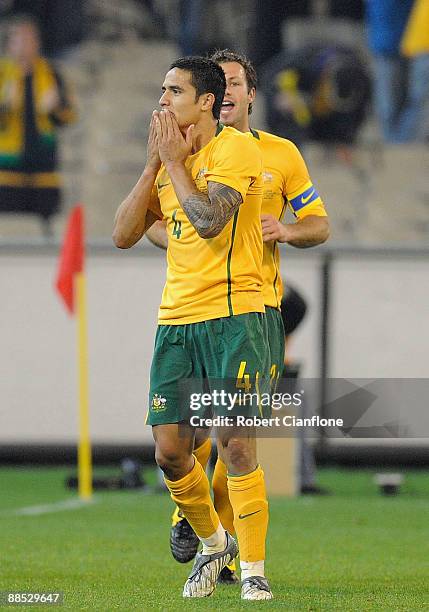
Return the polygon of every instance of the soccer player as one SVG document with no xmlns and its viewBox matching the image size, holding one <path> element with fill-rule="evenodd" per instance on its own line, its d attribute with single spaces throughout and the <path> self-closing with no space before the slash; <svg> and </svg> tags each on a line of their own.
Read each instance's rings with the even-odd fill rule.
<svg viewBox="0 0 429 612">
<path fill-rule="evenodd" d="M 261 220 L 264 243 L 263 260 L 263 288 L 268 328 L 268 334 L 271 357 L 271 378 L 275 382 L 284 368 L 284 331 L 280 310 L 280 306 L 283 290 L 280 271 L 278 241 L 300 248 L 312 247 L 326 241 L 329 235 L 329 224 L 323 203 L 311 180 L 305 163 L 297 147 L 290 141 L 262 131 L 251 129 L 249 119 L 256 93 L 257 77 L 254 68 L 246 57 L 229 50 L 215 52 L 212 58 L 224 69 L 227 85 L 220 116 L 222 123 L 235 128 L 257 143 L 262 153 L 264 182 Z M 222 460 L 218 458 L 213 476 L 214 503 L 224 527 L 233 535 L 235 528 L 234 514 L 229 499 L 227 483 L 227 469 Z M 195 555 L 199 543 L 185 519 L 176 508 L 174 515 L 170 541 L 173 555 L 179 561 L 187 561 Z M 197 430 L 195 453 L 205 468 L 210 450 L 206 431 Z M 148 234 L 149 239 L 158 246 L 165 248 L 165 229 L 162 221 L 155 224 Z M 232 565 L 222 571 L 220 579 L 228 583 L 235 582 Z M 287 204 L 296 218 L 296 223 L 284 224 L 282 220 Z"/>
<path fill-rule="evenodd" d="M 183 597 L 204 597 L 213 593 L 219 573 L 238 553 L 236 542 L 221 523 L 210 496 L 210 487 L 205 471 L 193 454 L 195 431 L 185 421 L 179 382 L 190 377 L 204 379 L 209 384 L 216 379 L 237 381 L 237 387 L 245 382 L 247 390 L 269 375 L 269 358 L 262 281 L 263 243 L 260 222 L 262 191 L 262 159 L 256 141 L 218 122 L 226 84 L 223 69 L 213 61 L 202 58 L 183 58 L 173 63 L 164 80 L 160 102 L 161 110 L 153 112 L 148 141 L 146 166 L 139 180 L 117 211 L 113 236 L 116 247 L 127 248 L 134 246 L 157 219 L 165 218 L 168 239 L 166 284 L 163 293 L 151 372 L 148 422 L 152 425 L 156 448 L 156 461 L 163 471 L 172 498 L 203 545 L 183 590 Z M 255 436 L 236 427 L 218 430 L 218 451 L 228 470 L 227 484 L 242 561 L 242 597 L 246 599 L 272 599 L 272 593 L 263 572 L 268 514 L 263 472 L 257 463 Z"/>
</svg>

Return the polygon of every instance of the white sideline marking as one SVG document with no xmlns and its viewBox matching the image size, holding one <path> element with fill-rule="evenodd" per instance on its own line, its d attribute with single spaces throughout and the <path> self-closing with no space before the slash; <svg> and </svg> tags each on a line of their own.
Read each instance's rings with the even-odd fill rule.
<svg viewBox="0 0 429 612">
<path fill-rule="evenodd" d="M 75 499 L 69 499 L 49 504 L 33 506 L 20 508 L 2 513 L 3 515 L 16 516 L 36 516 L 38 515 L 52 513 L 77 509 L 83 507 L 96 503 L 96 499 L 87 500 Z"/>
</svg>

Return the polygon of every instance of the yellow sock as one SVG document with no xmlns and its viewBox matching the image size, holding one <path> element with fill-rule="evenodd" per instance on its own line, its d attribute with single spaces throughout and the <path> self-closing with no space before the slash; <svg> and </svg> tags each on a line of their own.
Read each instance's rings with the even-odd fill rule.
<svg viewBox="0 0 429 612">
<path fill-rule="evenodd" d="M 193 453 L 196 458 L 203 468 L 205 470 L 209 459 L 211 454 L 212 446 L 210 437 L 208 438 L 198 447 L 194 449 Z"/>
<path fill-rule="evenodd" d="M 210 488 L 207 476 L 200 463 L 196 459 L 193 469 L 185 476 L 177 481 L 171 481 L 165 478 L 166 485 L 170 491 L 172 499 L 184 514 L 195 532 L 201 538 L 207 538 L 213 535 L 217 530 L 220 523 L 219 518 L 215 510 L 210 494 Z"/>
<path fill-rule="evenodd" d="M 197 448 L 195 448 L 193 453 L 196 458 L 205 471 L 211 453 L 212 447 L 210 438 L 208 438 Z M 171 519 L 173 527 L 183 519 L 183 515 L 178 506 L 176 506 L 173 512 Z"/>
<path fill-rule="evenodd" d="M 241 561 L 248 562 L 261 561 L 265 559 L 265 543 L 268 524 L 268 504 L 265 491 L 264 474 L 259 465 L 252 473 L 241 476 L 228 476 L 228 486 L 230 502 L 234 511 L 234 525 L 238 540 Z"/>
<path fill-rule="evenodd" d="M 214 505 L 223 526 L 232 536 L 235 532 L 234 523 L 234 514 L 229 497 L 226 465 L 218 458 L 214 470 L 212 480 L 212 485 L 214 497 Z"/>
</svg>

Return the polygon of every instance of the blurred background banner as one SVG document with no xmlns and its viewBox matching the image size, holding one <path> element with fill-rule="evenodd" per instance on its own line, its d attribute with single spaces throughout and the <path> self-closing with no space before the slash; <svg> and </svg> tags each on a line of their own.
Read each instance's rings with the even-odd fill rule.
<svg viewBox="0 0 429 612">
<path fill-rule="evenodd" d="M 305 321 L 294 334 L 290 349 L 295 361 L 302 363 L 301 376 L 307 378 L 376 378 L 409 379 L 409 388 L 419 388 L 418 378 L 427 379 L 427 351 L 429 336 L 424 322 L 429 291 L 429 252 L 407 248 L 324 247 L 307 253 L 289 248 L 284 249 L 289 283 L 300 287 L 310 308 Z M 7 299 L 4 303 L 1 331 L 7 351 L 1 352 L 1 419 L 0 448 L 6 458 L 11 446 L 17 445 L 25 455 L 25 446 L 67 447 L 74 444 L 77 437 L 76 404 L 75 323 L 65 317 L 51 288 L 57 264 L 58 246 L 26 243 L 14 244 L 9 240 L 0 247 L 0 280 Z M 90 389 L 92 433 L 95 446 L 121 447 L 153 444 L 150 429 L 144 426 L 149 371 L 156 324 L 156 315 L 165 276 L 164 254 L 147 243 L 129 252 L 119 252 L 108 244 L 89 243 L 87 259 L 88 322 L 91 371 Z M 395 444 L 407 449 L 407 442 L 391 440 L 393 456 Z M 421 411 L 426 411 L 425 396 L 421 397 Z M 422 455 L 427 457 L 428 449 L 422 441 Z M 321 387 L 318 400 L 320 406 L 322 393 L 329 393 Z M 361 448 L 358 455 L 365 459 L 365 449 Z"/>
</svg>

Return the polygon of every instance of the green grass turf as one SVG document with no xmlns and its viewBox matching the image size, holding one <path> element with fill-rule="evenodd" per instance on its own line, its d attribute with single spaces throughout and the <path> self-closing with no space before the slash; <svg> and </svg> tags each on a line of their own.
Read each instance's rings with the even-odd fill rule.
<svg viewBox="0 0 429 612">
<path fill-rule="evenodd" d="M 12 513 L 19 508 L 50 503 L 76 497 L 64 488 L 64 477 L 71 471 L 63 468 L 25 469 L 2 468 L 0 475 L 0 591 L 65 591 L 64 608 L 72 610 L 216 610 L 342 610 L 429 610 L 429 474 L 409 471 L 399 496 L 391 498 L 381 497 L 373 483 L 371 471 L 320 470 L 319 482 L 333 491 L 330 497 L 288 499 L 276 498 L 271 500 L 271 518 L 266 569 L 275 595 L 273 602 L 240 602 L 238 587 L 219 587 L 211 598 L 184 602 L 180 594 L 190 566 L 181 566 L 171 558 L 168 545 L 171 504 L 167 494 L 146 494 L 139 492 L 109 492 L 96 494 L 94 503 L 82 508 L 34 516 L 17 516 Z"/>
</svg>

